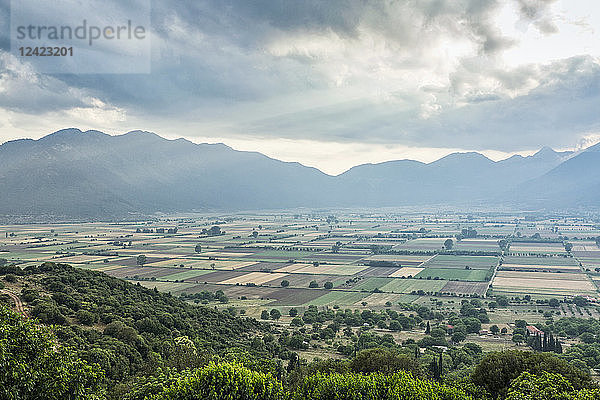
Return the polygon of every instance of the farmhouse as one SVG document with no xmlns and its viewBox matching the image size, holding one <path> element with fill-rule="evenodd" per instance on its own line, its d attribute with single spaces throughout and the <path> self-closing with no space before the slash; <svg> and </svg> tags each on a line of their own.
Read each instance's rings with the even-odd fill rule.
<svg viewBox="0 0 600 400">
<path fill-rule="evenodd" d="M 539 335 L 542 337 L 544 336 L 544 332 L 534 326 L 528 325 L 526 328 L 528 335 L 533 336 Z"/>
</svg>

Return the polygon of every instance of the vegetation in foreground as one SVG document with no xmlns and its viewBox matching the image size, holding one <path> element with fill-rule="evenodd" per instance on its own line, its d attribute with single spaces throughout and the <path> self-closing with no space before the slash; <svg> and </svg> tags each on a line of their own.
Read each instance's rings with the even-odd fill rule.
<svg viewBox="0 0 600 400">
<path fill-rule="evenodd" d="M 27 320 L 2 305 L 0 312 L 0 399 L 172 399 L 482 399 L 600 399 L 600 392 L 587 372 L 578 365 L 547 352 L 509 351 L 484 354 L 472 344 L 444 349 L 433 344 L 422 353 L 415 342 L 396 347 L 384 337 L 365 332 L 357 340 L 356 352 L 347 360 L 319 360 L 303 364 L 294 352 L 286 333 L 275 331 L 271 325 L 202 306 L 192 306 L 170 295 L 143 288 L 99 273 L 49 263 L 19 271 L 10 270 L 26 283 L 22 295 L 35 319 Z M 581 334 L 594 332 L 593 324 L 558 320 L 554 330 L 576 330 Z"/>
</svg>

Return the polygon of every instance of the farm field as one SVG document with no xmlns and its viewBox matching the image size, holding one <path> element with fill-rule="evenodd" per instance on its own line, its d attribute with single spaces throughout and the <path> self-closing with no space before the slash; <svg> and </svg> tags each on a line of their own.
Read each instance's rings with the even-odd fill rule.
<svg viewBox="0 0 600 400">
<path fill-rule="evenodd" d="M 98 271 L 176 295 L 223 291 L 234 307 L 247 310 L 252 316 L 269 307 L 340 307 L 353 309 L 399 307 L 399 303 L 429 304 L 430 299 L 446 296 L 458 303 L 467 296 L 485 298 L 489 295 L 548 297 L 584 295 L 598 299 L 596 284 L 600 279 L 600 250 L 592 239 L 573 240 L 572 254 L 568 254 L 556 231 L 556 225 L 572 232 L 579 228 L 569 219 L 560 220 L 542 217 L 533 224 L 520 215 L 482 214 L 469 216 L 452 213 L 439 213 L 350 210 L 323 212 L 301 210 L 297 211 L 242 213 L 228 215 L 212 214 L 175 215 L 130 222 L 96 222 L 0 225 L 0 259 L 23 268 L 50 261 Z M 503 255 L 500 240 L 513 240 Z M 447 239 L 454 241 L 451 250 L 443 249 Z"/>
<path fill-rule="evenodd" d="M 596 290 L 596 288 L 588 278 L 583 274 L 570 274 L 539 272 L 525 272 L 499 271 L 493 281 L 494 292 L 509 293 L 513 291 L 517 293 L 522 293 L 526 291 L 531 294 L 554 295 L 560 296 L 567 295 L 593 295 Z M 562 280 L 563 274 L 567 276 Z"/>
</svg>

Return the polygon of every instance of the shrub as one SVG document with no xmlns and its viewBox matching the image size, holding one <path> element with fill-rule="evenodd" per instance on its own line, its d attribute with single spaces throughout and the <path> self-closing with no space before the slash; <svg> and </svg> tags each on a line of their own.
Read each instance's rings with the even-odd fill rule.
<svg viewBox="0 0 600 400">
<path fill-rule="evenodd" d="M 421 369 L 418 362 L 412 357 L 400 353 L 393 349 L 377 348 L 361 350 L 351 362 L 350 367 L 353 372 L 360 372 L 364 373 L 379 372 L 389 373 L 401 370 L 409 371 L 415 375 L 420 375 Z"/>
<path fill-rule="evenodd" d="M 235 363 L 228 363 L 216 364 L 212 362 L 203 368 L 195 370 L 190 374 L 179 379 L 153 398 L 157 400 L 235 400 L 239 399 L 252 400 L 283 400 L 284 394 L 281 383 L 268 374 L 253 371 Z"/>
<path fill-rule="evenodd" d="M 331 399 L 350 400 L 460 400 L 471 399 L 468 395 L 456 388 L 450 387 L 426 380 L 415 379 L 410 373 L 402 371 L 389 375 L 378 373 L 365 375 L 359 374 L 345 374 L 335 373 L 326 375 L 318 373 L 304 379 L 302 383 L 292 397 L 293 400 L 327 400 Z"/>
<path fill-rule="evenodd" d="M 586 373 L 570 365 L 566 361 L 546 353 L 535 353 L 512 350 L 514 351 L 493 352 L 488 354 L 477 366 L 474 370 L 471 376 L 474 383 L 485 388 L 495 397 L 506 394 L 512 380 L 518 377 L 521 373 L 526 372 L 538 375 L 545 371 L 562 375 L 575 389 L 580 389 L 585 388 L 591 385 L 591 377 Z"/>
<path fill-rule="evenodd" d="M 34 325 L 31 321 L 26 321 L 19 315 L 0 305 L 0 373 L 0 399 L 46 399 L 50 400 L 77 399 L 99 399 L 104 398 L 104 392 L 101 385 L 103 378 L 103 372 L 97 365 L 93 367 L 86 362 L 73 356 L 70 350 L 57 346 L 56 340 L 47 328 Z"/>
</svg>

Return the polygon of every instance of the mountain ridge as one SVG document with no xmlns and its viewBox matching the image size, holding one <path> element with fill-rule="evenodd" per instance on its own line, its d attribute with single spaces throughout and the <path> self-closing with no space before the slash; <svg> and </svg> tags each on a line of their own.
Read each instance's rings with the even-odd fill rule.
<svg viewBox="0 0 600 400">
<path fill-rule="evenodd" d="M 78 216 L 121 216 L 140 213 L 187 211 L 272 209 L 300 207 L 380 207 L 446 204 L 467 207 L 474 204 L 510 204 L 514 206 L 563 207 L 572 204 L 594 204 L 595 186 L 588 189 L 589 183 L 596 184 L 596 180 L 588 175 L 600 167 L 599 144 L 579 152 L 557 152 L 547 146 L 530 156 L 513 156 L 496 162 L 478 152 L 456 152 L 429 163 L 412 160 L 397 160 L 355 166 L 336 176 L 329 175 L 316 168 L 293 162 L 284 162 L 257 152 L 238 151 L 224 144 L 195 143 L 183 138 L 167 139 L 148 131 L 136 130 L 117 135 L 111 135 L 95 130 L 82 131 L 76 128 L 68 128 L 54 132 L 39 139 L 20 139 L 0 144 L 0 187 L 4 200 L 0 206 L 0 214 L 9 215 L 51 214 Z M 553 180 L 560 183 L 566 190 L 554 190 Z M 569 182 L 570 175 L 578 176 Z"/>
</svg>

